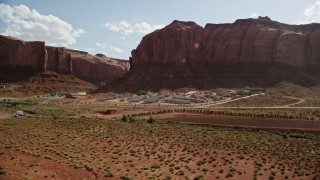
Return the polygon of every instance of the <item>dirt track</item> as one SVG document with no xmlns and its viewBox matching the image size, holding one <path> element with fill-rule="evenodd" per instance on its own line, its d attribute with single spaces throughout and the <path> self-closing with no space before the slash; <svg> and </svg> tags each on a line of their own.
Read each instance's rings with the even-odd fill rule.
<svg viewBox="0 0 320 180">
<path fill-rule="evenodd" d="M 11 117 L 12 117 L 12 115 L 6 112 L 0 112 L 0 119 L 7 119 Z"/>
<path fill-rule="evenodd" d="M 175 113 L 171 114 L 168 114 L 164 116 L 158 116 L 154 117 L 163 120 L 172 120 L 177 121 L 182 123 L 195 124 L 213 125 L 224 126 L 235 126 L 244 127 L 265 128 L 288 129 L 310 130 L 315 131 L 320 131 L 320 121 L 313 121 L 294 119 L 277 119 L 267 118 L 247 117 L 229 116 L 207 115 L 177 113 Z"/>
</svg>

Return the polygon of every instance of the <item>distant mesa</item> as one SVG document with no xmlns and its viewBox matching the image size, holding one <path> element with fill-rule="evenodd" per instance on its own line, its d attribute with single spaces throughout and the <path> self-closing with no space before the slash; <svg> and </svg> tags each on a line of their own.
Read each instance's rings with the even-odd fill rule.
<svg viewBox="0 0 320 180">
<path fill-rule="evenodd" d="M 245 86 L 266 87 L 272 86 L 284 80 L 293 82 L 305 86 L 311 86 L 315 84 L 320 84 L 320 24 L 315 23 L 302 25 L 290 25 L 271 20 L 268 16 L 259 18 L 239 19 L 233 23 L 217 24 L 207 24 L 203 27 L 198 25 L 194 22 L 188 21 L 187 22 L 175 20 L 164 28 L 144 36 L 137 48 L 131 51 L 130 64 L 124 60 L 108 57 L 102 54 L 91 55 L 86 52 L 58 47 L 47 46 L 42 41 L 26 42 L 12 37 L 0 36 L 0 69 L 10 69 L 14 72 L 43 71 L 50 70 L 60 74 L 72 74 L 84 80 L 98 84 L 107 84 L 96 92 L 115 91 L 127 91 L 172 89 L 188 87 L 203 89 L 207 89 L 219 87 L 241 87 Z"/>
<path fill-rule="evenodd" d="M 62 47 L 58 47 L 46 46 L 44 42 L 35 41 L 31 42 L 27 42 L 13 37 L 3 36 L 0 35 L 0 69 L 7 70 L 11 72 L 23 73 L 24 72 L 42 72 L 48 70 L 56 72 L 60 74 L 72 74 L 84 80 L 94 83 L 109 82 L 121 77 L 129 71 L 129 65 L 128 61 L 122 61 L 114 60 L 102 54 L 98 54 L 95 56 L 91 55 L 83 51 L 69 49 Z"/>
</svg>

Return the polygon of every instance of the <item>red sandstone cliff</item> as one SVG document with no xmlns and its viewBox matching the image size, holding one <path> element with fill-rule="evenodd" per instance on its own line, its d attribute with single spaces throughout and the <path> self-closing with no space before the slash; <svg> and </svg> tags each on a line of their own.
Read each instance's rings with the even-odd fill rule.
<svg viewBox="0 0 320 180">
<path fill-rule="evenodd" d="M 97 56 L 91 55 L 85 52 L 58 47 L 45 46 L 45 42 L 26 42 L 12 37 L 2 36 L 0 34 L 0 69 L 10 72 L 16 72 L 20 74 L 31 74 L 44 71 L 49 70 L 62 74 L 72 74 L 80 78 L 94 83 L 107 82 L 111 81 L 120 77 L 127 73 L 129 70 L 129 63 L 124 61 L 114 60 L 105 56 L 99 55 Z"/>
<path fill-rule="evenodd" d="M 73 70 L 73 74 L 78 77 L 85 80 L 89 80 L 92 82 L 100 83 L 101 82 L 109 82 L 122 76 L 126 74 L 129 70 L 129 63 L 127 62 L 122 62 L 115 60 L 112 59 L 100 54 L 95 55 L 95 56 L 88 54 L 75 53 L 71 53 L 72 65 Z"/>
<path fill-rule="evenodd" d="M 49 70 L 51 70 L 61 74 L 70 74 L 72 73 L 72 69 L 71 56 L 67 49 L 62 47 L 54 47 L 46 46 L 47 59 L 46 60 L 46 68 Z"/>
<path fill-rule="evenodd" d="M 122 91 L 130 91 L 134 92 L 140 89 L 151 90 L 159 90 L 164 88 L 172 89 L 188 87 L 193 87 L 201 89 L 207 89 L 221 87 L 239 87 L 250 86 L 269 87 L 285 80 L 300 84 L 300 85 L 309 86 L 320 83 L 320 24 L 296 25 L 289 25 L 273 21 L 266 17 L 261 17 L 257 19 L 246 19 L 238 20 L 231 24 L 207 24 L 204 28 L 193 22 L 188 22 L 174 21 L 163 29 L 157 30 L 145 36 L 136 49 L 132 51 L 132 56 L 130 59 L 130 72 L 123 78 L 105 87 L 99 89 L 98 92 L 111 90 Z"/>
<path fill-rule="evenodd" d="M 11 37 L 1 36 L 0 34 L 0 66 L 1 66 L 7 69 L 20 69 L 18 70 L 24 69 L 37 70 L 41 71 L 45 70 L 45 61 L 44 61 L 46 57 L 45 52 L 45 43 L 36 41 L 32 42 L 25 42 L 21 40 Z"/>
<path fill-rule="evenodd" d="M 162 29 L 147 35 L 143 38 L 137 49 L 132 51 L 131 68 L 133 69 L 138 66 L 142 66 L 154 64 L 159 65 L 173 64 L 184 65 L 198 65 L 202 64 L 215 66 L 220 65 L 233 66 L 248 65 L 282 64 L 300 68 L 320 65 L 320 24 L 298 25 L 288 25 L 273 21 L 266 17 L 261 17 L 258 19 L 248 19 L 238 20 L 231 24 L 207 24 L 204 28 L 192 22 L 186 22 L 174 21 L 169 25 Z"/>
</svg>

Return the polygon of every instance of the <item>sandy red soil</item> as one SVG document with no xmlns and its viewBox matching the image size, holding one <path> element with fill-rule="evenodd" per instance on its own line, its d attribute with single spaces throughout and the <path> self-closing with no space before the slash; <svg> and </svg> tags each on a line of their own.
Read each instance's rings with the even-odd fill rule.
<svg viewBox="0 0 320 180">
<path fill-rule="evenodd" d="M 276 179 L 303 179 L 319 178 L 320 170 L 316 167 L 320 159 L 317 144 L 319 138 L 317 134 L 297 134 L 279 130 L 271 131 L 216 127 L 189 126 L 182 123 L 230 126 L 278 128 L 298 128 L 317 129 L 319 121 L 291 120 L 263 118 L 212 115 L 196 113 L 180 113 L 176 112 L 143 116 L 137 116 L 134 122 L 120 121 L 121 116 L 149 112 L 155 112 L 167 109 L 173 109 L 177 107 L 142 106 L 134 107 L 124 104 L 103 103 L 92 100 L 59 100 L 50 102 L 49 105 L 36 105 L 30 109 L 36 114 L 24 117 L 0 119 L 0 153 L 0 166 L 6 171 L 6 175 L 0 175 L 0 179 L 69 179 L 109 179 L 105 176 L 111 171 L 115 179 L 130 177 L 134 179 L 165 179 L 167 175 L 174 179 L 192 179 L 198 175 L 202 175 L 206 179 L 251 179 L 255 177 L 259 179 L 268 179 L 272 177 Z M 116 109 L 115 114 L 106 115 L 101 113 L 110 109 Z M 151 116 L 157 120 L 152 125 L 145 120 Z M 167 120 L 173 120 L 181 123 L 177 123 Z M 85 167 L 90 166 L 91 170 Z"/>
<path fill-rule="evenodd" d="M 52 179 L 79 179 L 83 178 L 90 179 L 95 179 L 96 175 L 87 171 L 83 169 L 76 169 L 70 166 L 46 159 L 42 157 L 36 157 L 30 154 L 16 151 L 8 150 L 4 150 L 5 156 L 1 158 L 1 165 L 10 168 L 7 174 L 0 176 L 0 179 L 6 180 L 27 179 L 29 178 L 34 179 L 47 179 L 45 178 Z"/>
</svg>

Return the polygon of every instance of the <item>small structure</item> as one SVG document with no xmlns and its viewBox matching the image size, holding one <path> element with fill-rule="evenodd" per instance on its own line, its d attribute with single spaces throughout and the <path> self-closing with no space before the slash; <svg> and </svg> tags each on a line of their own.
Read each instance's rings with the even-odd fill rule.
<svg viewBox="0 0 320 180">
<path fill-rule="evenodd" d="M 0 84 L 0 89 L 5 89 L 6 87 L 6 85 L 2 84 Z"/>
<path fill-rule="evenodd" d="M 264 93 L 265 95 L 266 90 L 264 89 L 254 89 L 250 90 L 252 94 L 259 94 Z"/>
<path fill-rule="evenodd" d="M 24 116 L 24 112 L 22 111 L 16 111 L 14 115 L 14 117 Z"/>
<path fill-rule="evenodd" d="M 76 93 L 73 93 L 59 94 L 59 96 L 65 96 L 67 98 L 74 98 L 85 97 L 86 96 L 86 92 L 80 92 Z"/>
<path fill-rule="evenodd" d="M 86 92 L 79 92 L 77 93 L 76 94 L 76 95 L 81 96 L 86 96 L 87 95 Z"/>
</svg>

